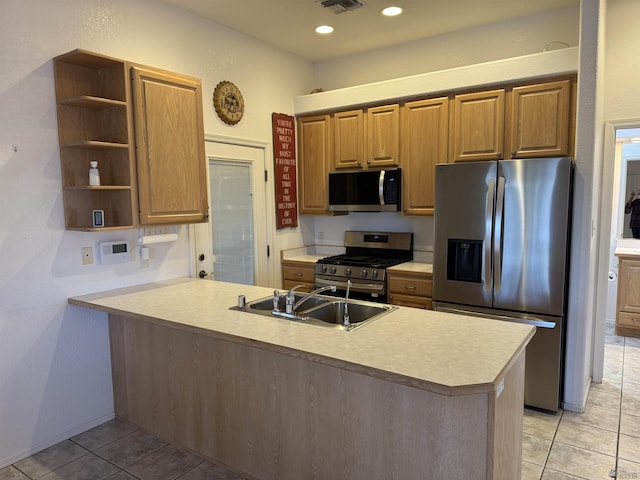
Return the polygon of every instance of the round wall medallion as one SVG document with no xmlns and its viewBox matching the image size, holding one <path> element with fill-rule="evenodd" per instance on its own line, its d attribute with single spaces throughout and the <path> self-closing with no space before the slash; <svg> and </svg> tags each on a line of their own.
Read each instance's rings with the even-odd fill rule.
<svg viewBox="0 0 640 480">
<path fill-rule="evenodd" d="M 233 83 L 226 81 L 221 81 L 216 87 L 213 94 L 213 102 L 216 113 L 222 121 L 230 125 L 235 125 L 242 119 L 244 111 L 244 101 L 241 92 Z"/>
</svg>

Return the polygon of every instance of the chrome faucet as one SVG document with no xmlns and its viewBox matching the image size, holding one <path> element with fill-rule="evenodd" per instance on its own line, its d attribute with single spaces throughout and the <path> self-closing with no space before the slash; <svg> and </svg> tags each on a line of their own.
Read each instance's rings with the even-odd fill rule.
<svg viewBox="0 0 640 480">
<path fill-rule="evenodd" d="M 316 295 L 329 290 L 335 293 L 336 289 L 336 285 L 329 285 L 317 289 L 304 295 L 298 302 L 294 303 L 293 304 L 294 296 L 293 290 L 301 286 L 295 287 L 291 289 L 287 295 L 287 313 L 292 313 L 296 311 L 302 304 L 310 298 Z M 291 311 L 289 311 L 289 304 L 291 301 Z"/>
<path fill-rule="evenodd" d="M 344 311 L 343 320 L 343 326 L 348 329 L 349 329 L 351 325 L 348 310 L 348 303 L 351 284 L 351 280 L 350 279 L 347 281 L 347 285 L 345 297 Z"/>
<path fill-rule="evenodd" d="M 293 287 L 287 292 L 285 297 L 286 313 L 291 314 L 293 314 L 294 310 L 293 303 L 294 305 L 295 294 L 295 290 L 299 288 L 304 287 L 304 285 L 298 285 Z"/>
</svg>

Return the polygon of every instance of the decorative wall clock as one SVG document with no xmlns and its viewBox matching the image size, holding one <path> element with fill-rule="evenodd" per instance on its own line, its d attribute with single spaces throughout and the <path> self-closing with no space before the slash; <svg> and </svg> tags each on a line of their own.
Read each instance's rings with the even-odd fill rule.
<svg viewBox="0 0 640 480">
<path fill-rule="evenodd" d="M 213 102 L 216 113 L 222 121 L 230 125 L 235 125 L 242 119 L 244 111 L 244 102 L 243 97 L 240 91 L 232 82 L 226 81 L 221 81 L 216 87 L 213 94 Z"/>
</svg>

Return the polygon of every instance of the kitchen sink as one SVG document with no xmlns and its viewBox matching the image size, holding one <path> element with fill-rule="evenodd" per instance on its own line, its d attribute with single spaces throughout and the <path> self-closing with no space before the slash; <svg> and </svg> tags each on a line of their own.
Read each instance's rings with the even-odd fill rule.
<svg viewBox="0 0 640 480">
<path fill-rule="evenodd" d="M 345 301 L 333 301 L 306 311 L 306 314 L 315 319 L 331 324 L 337 324 L 342 325 L 344 317 L 345 305 Z M 390 310 L 390 306 L 378 304 L 363 304 L 350 301 L 348 305 L 348 310 L 350 323 L 356 325 L 374 318 Z"/>
<path fill-rule="evenodd" d="M 294 314 L 286 314 L 285 296 L 280 294 L 278 304 L 278 312 L 273 309 L 273 296 L 247 302 L 244 307 L 234 306 L 230 310 L 242 311 L 250 313 L 295 321 L 323 327 L 351 331 L 384 315 L 397 308 L 393 306 L 358 300 L 349 300 L 348 307 L 350 326 L 346 328 L 343 324 L 345 305 L 345 301 L 332 296 L 316 295 L 307 299 Z M 294 303 L 305 297 L 305 293 L 296 293 Z"/>
</svg>

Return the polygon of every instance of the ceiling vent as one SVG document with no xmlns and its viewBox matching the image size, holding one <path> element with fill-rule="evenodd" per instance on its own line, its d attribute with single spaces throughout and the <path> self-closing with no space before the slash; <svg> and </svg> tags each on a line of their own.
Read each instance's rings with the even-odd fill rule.
<svg viewBox="0 0 640 480">
<path fill-rule="evenodd" d="M 356 9 L 363 6 L 363 4 L 357 0 L 323 0 L 321 3 L 323 7 L 331 8 L 335 14 L 337 14 Z"/>
</svg>

